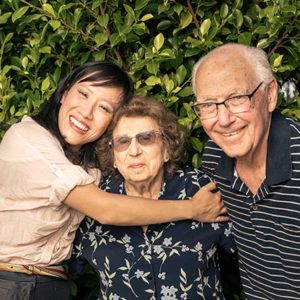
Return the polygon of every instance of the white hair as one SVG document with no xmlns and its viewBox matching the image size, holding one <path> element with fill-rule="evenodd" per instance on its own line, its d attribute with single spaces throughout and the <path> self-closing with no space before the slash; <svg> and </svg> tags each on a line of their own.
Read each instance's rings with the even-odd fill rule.
<svg viewBox="0 0 300 300">
<path fill-rule="evenodd" d="M 265 85 L 269 83 L 274 77 L 267 55 L 265 51 L 259 48 L 248 46 L 242 44 L 232 43 L 227 44 L 223 45 L 216 48 L 200 58 L 196 63 L 193 68 L 192 75 L 192 86 L 194 94 L 196 95 L 196 75 L 201 64 L 217 52 L 224 50 L 229 47 L 236 50 L 240 50 L 244 57 L 248 62 L 249 64 L 253 65 L 253 69 L 255 73 L 255 77 L 260 81 L 263 81 Z"/>
</svg>

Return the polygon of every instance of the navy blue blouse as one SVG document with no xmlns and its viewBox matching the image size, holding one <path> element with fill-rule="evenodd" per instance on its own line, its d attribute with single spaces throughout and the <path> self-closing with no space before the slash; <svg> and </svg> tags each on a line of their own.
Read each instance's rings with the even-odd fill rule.
<svg viewBox="0 0 300 300">
<path fill-rule="evenodd" d="M 77 232 L 71 263 L 74 267 L 75 262 L 77 272 L 83 268 L 84 261 L 88 261 L 100 276 L 100 292 L 99 299 L 111 299 L 115 300 L 124 299 L 129 300 L 133 299 L 150 300 L 160 299 L 164 300 L 191 299 L 224 299 L 221 288 L 218 263 L 216 254 L 217 246 L 223 247 L 226 251 L 235 252 L 235 246 L 231 232 L 231 223 L 203 223 L 191 220 L 153 225 L 149 226 L 145 233 L 140 226 L 127 226 L 127 227 L 103 225 L 90 218 L 85 218 Z M 200 187 L 209 182 L 208 178 L 200 171 L 186 167 L 170 175 L 167 175 L 158 199 L 185 199 L 190 198 L 197 192 Z M 123 181 L 117 182 L 109 178 L 102 180 L 102 189 L 114 193 L 126 194 Z"/>
</svg>

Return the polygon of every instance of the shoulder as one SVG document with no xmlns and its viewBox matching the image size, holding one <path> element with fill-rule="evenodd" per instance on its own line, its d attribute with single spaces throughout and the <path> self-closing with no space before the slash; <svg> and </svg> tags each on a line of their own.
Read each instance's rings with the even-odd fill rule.
<svg viewBox="0 0 300 300">
<path fill-rule="evenodd" d="M 31 118 L 26 115 L 20 122 L 15 124 L 11 126 L 5 134 L 1 143 L 0 151 L 1 155 L 8 156 L 11 158 L 24 158 L 29 157 L 37 159 L 41 157 L 41 151 L 49 151 L 49 149 L 56 149 L 57 152 L 62 153 L 62 149 L 58 141 L 44 128 L 37 123 Z"/>
</svg>

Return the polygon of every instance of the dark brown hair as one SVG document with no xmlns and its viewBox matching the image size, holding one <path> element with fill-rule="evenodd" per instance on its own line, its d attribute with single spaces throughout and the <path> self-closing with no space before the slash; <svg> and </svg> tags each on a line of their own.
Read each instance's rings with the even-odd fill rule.
<svg viewBox="0 0 300 300">
<path fill-rule="evenodd" d="M 113 165 L 114 158 L 113 155 L 113 149 L 109 146 L 109 142 L 112 140 L 113 132 L 119 121 L 123 117 L 149 117 L 157 123 L 163 135 L 163 140 L 167 148 L 169 156 L 169 160 L 165 164 L 165 171 L 171 173 L 178 169 L 180 165 L 182 156 L 183 156 L 186 139 L 186 133 L 185 128 L 178 123 L 177 118 L 174 113 L 170 111 L 161 103 L 153 99 L 141 96 L 135 96 L 128 104 L 121 107 L 116 113 L 107 131 L 100 139 L 98 143 L 98 156 L 100 164 L 100 168 L 104 176 L 111 175 L 115 175 L 119 174 Z"/>
</svg>

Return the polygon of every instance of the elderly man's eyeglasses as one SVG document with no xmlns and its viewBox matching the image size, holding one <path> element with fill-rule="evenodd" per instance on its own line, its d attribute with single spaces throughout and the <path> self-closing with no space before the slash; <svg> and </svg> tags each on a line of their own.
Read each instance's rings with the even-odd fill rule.
<svg viewBox="0 0 300 300">
<path fill-rule="evenodd" d="M 132 139 L 134 139 L 135 138 L 140 145 L 145 146 L 151 145 L 155 143 L 158 137 L 162 137 L 163 135 L 161 132 L 152 130 L 154 131 L 147 131 L 136 134 L 134 137 L 130 137 L 125 135 L 114 138 L 109 144 L 110 147 L 113 147 L 114 150 L 119 152 L 126 151 L 129 147 L 131 143 Z"/>
<path fill-rule="evenodd" d="M 234 96 L 228 98 L 221 102 L 217 102 L 214 100 L 206 100 L 206 102 L 193 104 L 193 108 L 196 114 L 201 120 L 213 118 L 218 115 L 218 106 L 224 104 L 228 111 L 234 114 L 242 113 L 249 111 L 251 104 L 251 100 L 260 87 L 263 83 L 263 80 L 254 90 L 251 94 L 238 95 Z"/>
</svg>

